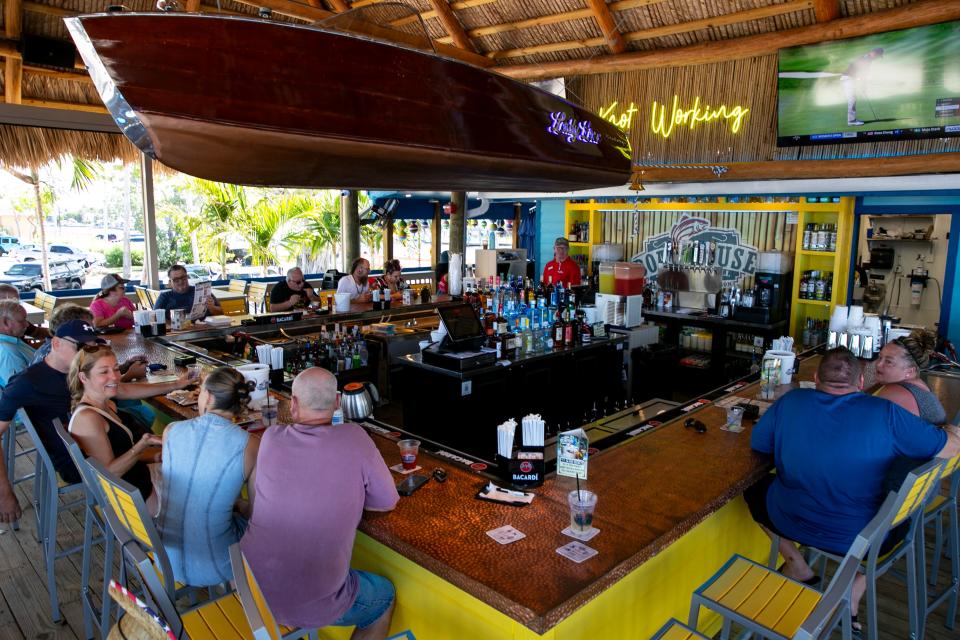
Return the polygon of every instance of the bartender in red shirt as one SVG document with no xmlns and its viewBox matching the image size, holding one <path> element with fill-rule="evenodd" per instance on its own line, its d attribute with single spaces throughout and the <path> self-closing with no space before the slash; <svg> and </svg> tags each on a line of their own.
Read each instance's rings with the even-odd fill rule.
<svg viewBox="0 0 960 640">
<path fill-rule="evenodd" d="M 563 283 L 564 287 L 577 286 L 581 284 L 581 272 L 578 263 L 569 257 L 569 241 L 563 237 L 557 237 L 554 244 L 554 260 L 547 263 L 544 269 L 542 281 L 547 283 L 551 282 L 554 284 Z"/>
</svg>

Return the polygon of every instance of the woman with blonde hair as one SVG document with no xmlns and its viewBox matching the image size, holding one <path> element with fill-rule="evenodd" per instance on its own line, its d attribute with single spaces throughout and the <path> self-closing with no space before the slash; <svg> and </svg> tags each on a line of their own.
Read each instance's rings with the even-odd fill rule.
<svg viewBox="0 0 960 640">
<path fill-rule="evenodd" d="M 147 464 L 159 461 L 161 439 L 154 434 L 142 431 L 138 426 L 125 424 L 118 414 L 114 400 L 121 377 L 115 353 L 107 344 L 80 344 L 71 364 L 68 380 L 73 402 L 73 410 L 68 429 L 86 455 L 99 461 L 110 471 L 136 487 L 146 501 L 152 513 L 156 512 L 158 497 Z"/>
<path fill-rule="evenodd" d="M 203 380 L 198 398 L 198 418 L 169 424 L 163 435 L 163 469 L 164 487 L 161 514 L 158 520 L 158 528 L 176 580 L 191 586 L 212 586 L 233 579 L 228 548 L 241 539 L 249 514 L 249 504 L 253 501 L 252 482 L 249 486 L 249 501 L 238 501 L 242 487 L 252 474 L 259 449 L 260 439 L 252 437 L 233 422 L 246 410 L 254 383 L 248 381 L 232 367 L 218 367 Z"/>
</svg>

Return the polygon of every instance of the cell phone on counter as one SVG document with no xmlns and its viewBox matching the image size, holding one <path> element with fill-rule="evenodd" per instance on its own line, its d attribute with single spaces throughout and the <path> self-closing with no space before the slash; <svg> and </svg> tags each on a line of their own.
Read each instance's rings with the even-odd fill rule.
<svg viewBox="0 0 960 640">
<path fill-rule="evenodd" d="M 429 481 L 429 476 L 417 475 L 411 475 L 406 478 L 397 485 L 398 493 L 402 496 L 409 496 L 422 486 Z"/>
</svg>

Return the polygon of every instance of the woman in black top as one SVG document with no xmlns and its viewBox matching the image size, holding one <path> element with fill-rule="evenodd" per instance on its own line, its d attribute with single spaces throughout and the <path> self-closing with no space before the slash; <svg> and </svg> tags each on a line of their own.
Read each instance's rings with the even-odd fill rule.
<svg viewBox="0 0 960 640">
<path fill-rule="evenodd" d="M 148 463 L 159 461 L 161 438 L 151 433 L 146 433 L 139 427 L 125 424 L 118 414 L 114 400 L 121 377 L 117 360 L 111 348 L 106 345 L 78 345 L 78 351 L 72 362 L 68 378 L 74 409 L 68 429 L 86 455 L 99 461 L 110 471 L 137 488 L 146 501 L 151 513 L 157 513 L 158 497 L 153 484 Z"/>
</svg>

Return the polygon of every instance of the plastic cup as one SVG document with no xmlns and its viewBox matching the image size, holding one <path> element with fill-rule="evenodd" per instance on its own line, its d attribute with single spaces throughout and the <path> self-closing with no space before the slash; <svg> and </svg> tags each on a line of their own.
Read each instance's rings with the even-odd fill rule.
<svg viewBox="0 0 960 640">
<path fill-rule="evenodd" d="M 193 380 L 199 380 L 201 376 L 202 370 L 202 366 L 199 364 L 190 364 L 186 366 L 188 375 L 188 379 Z"/>
<path fill-rule="evenodd" d="M 399 440 L 398 445 L 400 449 L 402 466 L 406 470 L 411 470 L 416 468 L 416 463 L 420 444 L 420 440 L 410 439 Z"/>
<path fill-rule="evenodd" d="M 574 532 L 580 534 L 588 533 L 592 528 L 592 524 L 597 498 L 595 493 L 585 490 L 574 490 L 568 493 L 568 501 L 570 508 L 570 529 Z"/>
<path fill-rule="evenodd" d="M 274 426 L 278 420 L 278 405 L 275 401 L 268 404 L 263 404 L 261 408 L 261 422 L 266 427 Z"/>
<path fill-rule="evenodd" d="M 744 411 L 742 407 L 734 405 L 727 408 L 726 411 L 726 417 L 727 421 L 726 426 L 727 430 L 734 432 L 742 431 L 742 419 Z"/>
</svg>

